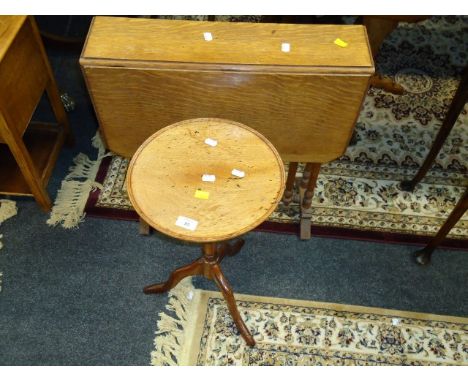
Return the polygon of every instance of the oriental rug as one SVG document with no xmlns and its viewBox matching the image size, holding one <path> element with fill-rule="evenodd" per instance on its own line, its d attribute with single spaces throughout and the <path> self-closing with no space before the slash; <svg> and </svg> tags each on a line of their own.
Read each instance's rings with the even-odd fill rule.
<svg viewBox="0 0 468 382">
<path fill-rule="evenodd" d="M 267 365 L 336 365 L 468 365 L 468 318 L 454 317 L 336 304 L 236 294 L 237 305 L 244 320 L 257 344 L 253 347 L 248 347 L 240 336 L 220 293 L 194 289 L 189 278 L 185 279 L 171 292 L 168 308 L 172 314 L 160 313 L 155 340 L 155 348 L 151 355 L 151 365 L 236 365 L 240 366 Z"/>
<path fill-rule="evenodd" d="M 381 89 L 370 88 L 355 128 L 355 139 L 341 158 L 322 166 L 313 198 L 312 235 L 412 243 L 427 243 L 427 237 L 435 234 L 451 212 L 467 185 L 468 143 L 468 107 L 463 111 L 430 171 L 412 193 L 401 190 L 400 182 L 413 176 L 424 161 L 444 118 L 458 84 L 461 71 L 468 60 L 468 17 L 447 17 L 431 17 L 420 23 L 402 23 L 385 41 L 376 60 L 376 68 L 380 73 L 391 77 L 405 88 L 405 95 L 393 95 Z M 91 180 L 95 186 L 87 198 L 85 210 L 87 215 L 117 219 L 138 219 L 126 194 L 125 179 L 129 160 L 112 154 L 102 158 L 95 172 L 97 176 Z M 294 201 L 288 208 L 281 204 L 260 229 L 277 232 L 297 233 L 300 213 L 300 204 Z M 445 244 L 452 247 L 466 247 L 468 236 L 468 214 L 466 214 L 451 231 Z M 71 225 L 81 219 L 79 212 Z"/>
</svg>

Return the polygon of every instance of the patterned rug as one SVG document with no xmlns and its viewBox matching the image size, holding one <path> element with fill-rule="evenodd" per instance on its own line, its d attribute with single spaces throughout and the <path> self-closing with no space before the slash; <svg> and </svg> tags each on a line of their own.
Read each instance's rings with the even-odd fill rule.
<svg viewBox="0 0 468 382">
<path fill-rule="evenodd" d="M 468 365 L 468 318 L 462 318 L 362 307 L 236 294 L 237 305 L 245 322 L 257 342 L 255 347 L 246 346 L 238 332 L 220 293 L 193 289 L 190 279 L 185 279 L 171 292 L 168 309 L 174 312 L 176 317 L 161 313 L 151 361 L 152 365 L 289 365 Z"/>
<path fill-rule="evenodd" d="M 461 70 L 467 61 L 468 43 L 468 17 L 435 17 L 415 24 L 401 23 L 384 43 L 375 63 L 380 73 L 391 76 L 406 89 L 405 95 L 394 95 L 379 89 L 370 88 L 356 126 L 356 141 L 340 159 L 322 166 L 313 200 L 312 235 L 319 235 L 405 242 L 425 243 L 428 235 L 434 235 L 446 219 L 467 186 L 468 140 L 468 107 L 462 113 L 430 171 L 413 193 L 401 191 L 400 182 L 411 177 L 421 165 L 431 146 L 457 87 Z M 88 215 L 121 219 L 138 219 L 125 193 L 125 176 L 129 160 L 116 156 L 103 159 L 96 180 L 104 186 L 91 192 L 85 209 Z M 301 206 L 296 202 L 286 208 L 282 203 L 261 228 L 274 231 L 297 232 Z M 468 214 L 466 214 L 448 235 L 447 246 L 464 247 L 468 238 Z"/>
</svg>

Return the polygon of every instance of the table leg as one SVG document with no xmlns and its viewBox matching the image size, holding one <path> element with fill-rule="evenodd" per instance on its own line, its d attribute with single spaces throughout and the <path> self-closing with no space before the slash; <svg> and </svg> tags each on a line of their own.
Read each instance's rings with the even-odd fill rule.
<svg viewBox="0 0 468 382">
<path fill-rule="evenodd" d="M 217 247 L 216 251 L 218 255 L 218 262 L 221 262 L 224 257 L 226 256 L 231 257 L 236 255 L 242 248 L 245 243 L 244 239 L 240 239 L 236 239 L 233 243 L 226 242 L 220 243 L 217 246 Z"/>
<path fill-rule="evenodd" d="M 306 189 L 308 184 L 313 164 L 311 163 L 306 163 L 304 168 L 303 173 L 302 179 L 299 185 L 300 188 L 302 192 Z"/>
<path fill-rule="evenodd" d="M 255 346 L 255 341 L 250 332 L 242 318 L 237 307 L 233 292 L 231 287 L 221 270 L 218 264 L 215 264 L 211 269 L 212 273 L 212 277 L 215 282 L 220 290 L 223 296 L 227 303 L 230 312 L 235 324 L 241 335 L 249 346 Z"/>
<path fill-rule="evenodd" d="M 239 252 L 244 243 L 244 239 L 238 239 L 232 244 L 227 242 L 221 243 L 207 243 L 202 246 L 203 256 L 188 265 L 179 268 L 172 272 L 167 281 L 163 283 L 154 284 L 144 287 L 144 294 L 153 294 L 166 292 L 173 288 L 184 278 L 195 275 L 202 275 L 209 279 L 214 281 L 220 290 L 227 304 L 235 324 L 241 335 L 249 346 L 254 346 L 255 342 L 247 327 L 241 317 L 237 307 L 232 289 L 220 268 L 219 264 L 225 256 L 232 256 Z"/>
<path fill-rule="evenodd" d="M 316 183 L 320 170 L 320 163 L 307 163 L 304 171 L 304 175 L 300 186 L 304 191 L 301 206 L 300 234 L 300 239 L 307 240 L 311 238 L 311 216 L 312 218 L 311 205 L 313 196 Z"/>
<path fill-rule="evenodd" d="M 287 179 L 284 193 L 283 198 L 283 202 L 285 206 L 289 205 L 293 198 L 293 191 L 296 174 L 298 165 L 298 162 L 290 162 L 289 165 Z"/>
<path fill-rule="evenodd" d="M 463 70 L 462 78 L 450 106 L 446 116 L 433 144 L 423 164 L 413 179 L 401 182 L 401 188 L 405 191 L 413 191 L 415 187 L 421 180 L 432 166 L 434 161 L 435 160 L 458 118 L 459 115 L 462 111 L 468 99 L 468 66 Z"/>
<path fill-rule="evenodd" d="M 146 236 L 150 234 L 151 226 L 150 228 L 149 224 L 140 217 L 139 220 L 139 234 L 142 235 Z"/>
<path fill-rule="evenodd" d="M 199 258 L 190 264 L 179 268 L 172 272 L 167 281 L 163 283 L 154 284 L 144 287 L 144 294 L 153 294 L 166 292 L 173 288 L 183 279 L 190 276 L 203 274 L 203 267 L 204 263 L 203 258 Z"/>
<path fill-rule="evenodd" d="M 379 74 L 375 74 L 371 76 L 370 80 L 369 85 L 373 87 L 385 90 L 385 91 L 393 94 L 400 95 L 404 94 L 405 90 L 401 85 L 397 83 L 391 78 L 383 76 Z"/>
<path fill-rule="evenodd" d="M 44 64 L 49 76 L 49 80 L 46 87 L 46 91 L 53 111 L 58 122 L 65 131 L 65 143 L 70 146 L 73 146 L 75 142 L 74 137 L 69 126 L 69 122 L 63 105 L 60 96 L 54 74 L 47 56 L 37 24 L 33 16 L 29 16 L 29 18 L 37 44 L 37 46 L 40 51 L 43 58 Z"/>
<path fill-rule="evenodd" d="M 432 254 L 435 249 L 445 238 L 449 232 L 453 227 L 459 220 L 468 209 L 468 189 L 467 189 L 444 224 L 442 226 L 437 233 L 426 246 L 426 247 L 421 250 L 416 251 L 413 255 L 415 259 L 418 264 L 423 265 L 429 264 Z"/>
<path fill-rule="evenodd" d="M 3 137 L 16 161 L 19 168 L 35 199 L 42 209 L 47 212 L 51 210 L 52 206 L 52 203 L 45 186 L 42 184 L 41 177 L 29 152 L 24 143 L 22 137 L 18 135 L 16 129 L 9 129 L 7 128 L 3 130 Z M 0 114 L 0 124 L 7 125 L 1 113 Z"/>
<path fill-rule="evenodd" d="M 65 142 L 70 148 L 75 144 L 75 140 L 70 128 L 67 115 L 62 102 L 60 96 L 57 86 L 54 79 L 52 78 L 47 85 L 46 90 L 51 106 L 58 122 L 65 131 Z"/>
</svg>

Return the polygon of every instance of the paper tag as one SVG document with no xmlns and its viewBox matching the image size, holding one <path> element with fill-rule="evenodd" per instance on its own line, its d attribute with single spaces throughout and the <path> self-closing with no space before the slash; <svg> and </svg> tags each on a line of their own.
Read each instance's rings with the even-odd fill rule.
<svg viewBox="0 0 468 382">
<path fill-rule="evenodd" d="M 348 46 L 348 43 L 344 41 L 339 38 L 338 38 L 333 42 L 337 45 L 344 48 Z"/>
<path fill-rule="evenodd" d="M 176 226 L 193 231 L 195 230 L 198 224 L 198 222 L 197 221 L 183 216 L 179 216 L 176 221 Z"/>
<path fill-rule="evenodd" d="M 204 32 L 203 34 L 205 41 L 212 41 L 213 39 L 213 37 L 211 33 L 209 32 Z"/>
<path fill-rule="evenodd" d="M 392 325 L 396 326 L 397 325 L 400 323 L 400 319 L 396 318 L 392 318 Z"/>
<path fill-rule="evenodd" d="M 194 295 L 193 291 L 189 291 L 187 294 L 187 298 L 188 300 L 192 300 Z"/>
<path fill-rule="evenodd" d="M 204 142 L 210 146 L 214 147 L 219 143 L 215 140 L 210 138 L 206 138 Z"/>
<path fill-rule="evenodd" d="M 194 196 L 199 199 L 205 199 L 205 200 L 209 198 L 209 192 L 200 190 L 196 190 Z"/>
<path fill-rule="evenodd" d="M 284 42 L 281 45 L 281 50 L 284 52 L 290 52 L 290 43 Z"/>
<path fill-rule="evenodd" d="M 235 169 L 233 169 L 231 173 L 231 174 L 240 178 L 243 178 L 245 175 L 244 171 L 239 170 Z"/>
<path fill-rule="evenodd" d="M 215 182 L 216 178 L 216 176 L 214 175 L 204 174 L 202 177 L 202 181 L 207 182 Z"/>
</svg>

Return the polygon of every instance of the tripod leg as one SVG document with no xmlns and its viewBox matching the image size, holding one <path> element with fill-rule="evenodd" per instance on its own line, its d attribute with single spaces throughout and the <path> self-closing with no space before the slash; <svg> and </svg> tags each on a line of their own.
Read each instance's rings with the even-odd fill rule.
<svg viewBox="0 0 468 382">
<path fill-rule="evenodd" d="M 295 178 L 298 166 L 298 162 L 290 162 L 289 165 L 287 179 L 284 193 L 283 198 L 283 202 L 285 206 L 289 205 L 293 198 L 293 190 Z"/>
<path fill-rule="evenodd" d="M 231 287 L 220 269 L 219 265 L 216 264 L 211 267 L 212 277 L 215 282 L 223 295 L 227 303 L 228 308 L 235 323 L 238 329 L 245 341 L 249 346 L 254 346 L 255 342 L 249 330 L 245 324 L 238 310 Z"/>
<path fill-rule="evenodd" d="M 180 281 L 186 277 L 194 275 L 198 275 L 203 274 L 203 259 L 199 259 L 188 265 L 179 268 L 172 272 L 167 281 L 163 283 L 154 284 L 144 287 L 144 294 L 153 294 L 166 292 L 176 286 Z"/>
<path fill-rule="evenodd" d="M 448 218 L 442 226 L 437 233 L 435 237 L 433 237 L 426 247 L 413 253 L 415 260 L 418 264 L 423 265 L 429 264 L 431 257 L 432 253 L 439 244 L 445 239 L 447 235 L 453 227 L 460 219 L 468 209 L 468 188 L 461 198 Z"/>
</svg>

